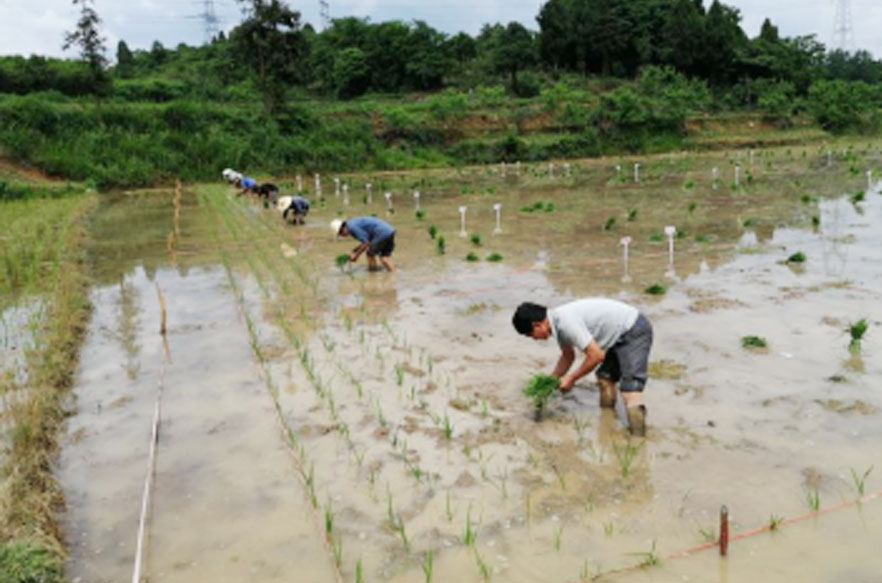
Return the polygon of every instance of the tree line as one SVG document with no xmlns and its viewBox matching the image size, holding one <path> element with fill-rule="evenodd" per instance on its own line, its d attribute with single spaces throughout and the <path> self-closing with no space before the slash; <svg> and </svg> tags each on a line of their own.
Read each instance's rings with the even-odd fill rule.
<svg viewBox="0 0 882 583">
<path fill-rule="evenodd" d="M 668 66 L 687 76 L 705 81 L 716 95 L 730 93 L 733 104 L 753 105 L 759 97 L 753 87 L 783 82 L 790 94 L 806 95 L 812 83 L 821 80 L 861 81 L 872 84 L 882 83 L 882 63 L 867 52 L 829 51 L 811 35 L 785 39 L 767 18 L 756 38 L 749 38 L 742 29 L 740 11 L 715 0 L 706 8 L 702 0 L 548 0 L 538 12 L 536 32 L 516 22 L 484 25 L 479 34 L 444 34 L 423 21 L 375 23 L 355 17 L 337 18 L 323 32 L 301 22 L 300 14 L 281 0 L 237 0 L 246 8 L 244 20 L 227 35 L 221 34 L 206 46 L 167 48 L 157 41 L 149 50 L 131 50 L 123 40 L 116 47 L 115 64 L 107 69 L 97 29 L 101 21 L 89 0 L 73 0 L 83 9 L 75 31 L 66 35 L 65 44 L 81 47 L 82 63 L 33 56 L 0 58 L 0 92 L 19 94 L 53 90 L 69 95 L 113 94 L 124 99 L 162 101 L 187 96 L 235 101 L 259 95 L 270 112 L 292 96 L 313 96 L 349 99 L 368 93 L 397 93 L 438 90 L 447 87 L 466 88 L 503 83 L 514 96 L 532 97 L 564 75 L 633 79 L 644 66 Z"/>
</svg>

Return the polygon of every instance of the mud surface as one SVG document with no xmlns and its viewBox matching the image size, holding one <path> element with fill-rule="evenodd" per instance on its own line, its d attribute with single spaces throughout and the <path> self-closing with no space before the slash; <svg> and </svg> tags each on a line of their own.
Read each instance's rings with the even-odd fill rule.
<svg viewBox="0 0 882 583">
<path fill-rule="evenodd" d="M 644 159 L 640 184 L 627 181 L 609 160 L 578 163 L 549 177 L 547 164 L 501 174 L 498 168 L 353 178 L 350 206 L 328 186 L 304 227 L 283 226 L 277 214 L 217 186 L 186 189 L 176 222 L 170 193 L 133 194 L 108 200 L 95 224 L 96 313 L 84 353 L 60 475 L 67 494 L 71 576 L 88 582 L 130 579 L 156 387 L 163 386 L 162 425 L 147 548 L 149 580 L 191 581 L 304 580 L 424 581 L 428 551 L 435 580 L 573 581 L 662 559 L 659 565 L 602 577 L 614 581 L 873 581 L 880 571 L 882 501 L 875 500 L 733 542 L 726 562 L 710 551 L 676 559 L 666 557 L 714 538 L 721 503 L 730 509 L 733 534 L 805 514 L 815 499 L 822 508 L 854 500 L 866 470 L 882 465 L 881 393 L 882 197 L 874 191 L 857 205 L 848 199 L 865 179 L 848 168 L 880 163 L 873 151 L 850 152 L 827 169 L 824 154 L 769 150 L 749 165 L 745 154 Z M 555 398 L 539 423 L 519 391 L 531 374 L 551 370 L 558 354 L 554 345 L 517 337 L 510 324 L 512 309 L 524 299 L 552 305 L 591 294 L 617 297 L 638 305 L 655 327 L 648 440 L 629 439 L 619 411 L 599 411 L 592 378 L 581 380 L 572 396 Z M 387 213 L 381 191 L 393 191 L 397 273 L 368 273 L 363 261 L 341 272 L 333 262 L 356 242 L 333 240 L 326 223 L 338 215 Z M 859 353 L 849 352 L 846 326 L 864 316 L 871 323 Z M 157 283 L 167 301 L 169 361 L 158 333 Z M 766 354 L 742 349 L 742 336 L 766 337 Z M 752 177 L 736 189 L 729 182 L 735 161 Z M 865 495 L 879 490 L 879 476 L 872 470 L 862 482 Z M 431 224 L 446 238 L 443 256 L 426 231 Z M 664 226 L 678 228 L 671 264 Z M 422 220 L 414 216 L 413 188 L 421 190 Z M 798 267 L 782 261 L 799 250 L 808 258 Z M 668 288 L 661 297 L 642 293 L 653 282 Z M 502 203 L 501 233 L 495 233 L 494 203 Z M 626 269 L 619 239 L 632 236 Z M 460 236 L 459 205 L 467 205 L 465 237 Z M 364 181 L 375 183 L 372 203 L 364 203 Z M 551 212 L 520 211 L 541 200 Z"/>
</svg>

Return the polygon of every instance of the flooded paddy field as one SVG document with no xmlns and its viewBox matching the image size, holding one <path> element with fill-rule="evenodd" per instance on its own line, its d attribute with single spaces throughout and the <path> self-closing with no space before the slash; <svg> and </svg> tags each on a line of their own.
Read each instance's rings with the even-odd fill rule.
<svg viewBox="0 0 882 583">
<path fill-rule="evenodd" d="M 286 226 L 277 214 L 221 185 L 184 187 L 181 192 L 126 193 L 105 198 L 92 224 L 95 311 L 83 352 L 59 473 L 68 503 L 63 522 L 70 546 L 69 577 L 75 581 L 123 581 L 131 577 L 156 395 L 161 390 L 161 422 L 145 548 L 145 579 L 152 581 L 580 581 L 875 581 L 882 570 L 882 500 L 877 500 L 882 458 L 882 331 L 882 197 L 867 170 L 882 168 L 879 143 L 860 144 L 830 154 L 819 147 L 577 162 L 347 177 L 348 199 L 324 176 L 323 202 L 309 189 L 314 208 L 303 227 Z M 592 374 L 537 420 L 521 390 L 532 373 L 550 371 L 559 355 L 555 344 L 520 338 L 509 323 L 516 304 L 526 300 L 552 305 L 597 294 L 635 303 L 654 324 L 647 439 L 630 439 L 620 411 L 600 410 Z M 355 246 L 354 240 L 335 240 L 327 226 L 332 217 L 377 214 L 397 226 L 396 273 L 368 273 L 363 261 L 338 270 L 333 259 Z M 716 538 L 720 505 L 729 508 L 732 535 L 766 527 L 768 531 L 732 542 L 726 560 L 714 549 L 672 557 Z M 864 317 L 870 324 L 859 350 L 849 350 L 848 326 Z M 160 292 L 167 310 L 167 346 L 162 342 Z M 747 335 L 765 338 L 763 350 L 741 346 Z M 665 226 L 675 226 L 672 262 Z M 667 289 L 661 296 L 644 293 L 654 283 Z M 625 266 L 621 238 L 631 237 Z M 805 262 L 786 262 L 800 252 Z"/>
</svg>

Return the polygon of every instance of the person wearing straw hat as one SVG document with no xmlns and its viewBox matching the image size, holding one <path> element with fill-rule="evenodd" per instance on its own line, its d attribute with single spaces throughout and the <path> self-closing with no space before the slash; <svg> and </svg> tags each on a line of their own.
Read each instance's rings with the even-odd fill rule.
<svg viewBox="0 0 882 583">
<path fill-rule="evenodd" d="M 649 355 L 653 339 L 653 331 L 649 320 L 633 306 L 608 298 L 587 298 L 567 303 L 552 309 L 530 302 L 520 304 L 513 315 L 512 323 L 517 332 L 537 340 L 545 340 L 553 336 L 557 341 L 562 353 L 551 375 L 560 379 L 559 390 L 565 393 L 570 391 L 577 380 L 587 375 L 595 369 L 600 392 L 600 407 L 613 408 L 617 398 L 617 383 L 625 404 L 630 434 L 645 437 L 645 420 L 647 412 L 643 397 L 643 392 L 648 376 Z M 570 373 L 577 350 L 585 356 L 582 362 Z"/>
<path fill-rule="evenodd" d="M 362 253 L 366 251 L 369 270 L 374 271 L 378 269 L 377 258 L 389 272 L 394 271 L 394 265 L 390 259 L 395 247 L 395 230 L 391 225 L 380 219 L 372 216 L 360 216 L 346 220 L 342 219 L 335 219 L 331 221 L 330 226 L 335 235 L 342 236 L 350 235 L 361 243 L 350 253 L 350 261 L 355 262 Z"/>
<path fill-rule="evenodd" d="M 308 200 L 300 196 L 283 196 L 278 199 L 277 206 L 278 211 L 282 213 L 283 220 L 288 223 L 290 214 L 292 224 L 301 225 L 305 223 L 305 217 L 308 213 L 310 209 L 310 204 Z"/>
</svg>

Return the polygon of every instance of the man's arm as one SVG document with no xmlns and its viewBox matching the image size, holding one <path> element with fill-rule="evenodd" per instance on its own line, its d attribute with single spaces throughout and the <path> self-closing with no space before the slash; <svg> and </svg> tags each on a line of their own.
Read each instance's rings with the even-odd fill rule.
<svg viewBox="0 0 882 583">
<path fill-rule="evenodd" d="M 560 379 L 564 376 L 571 366 L 575 357 L 575 352 L 572 346 L 569 345 L 562 348 L 561 355 L 551 375 Z"/>
<path fill-rule="evenodd" d="M 370 245 L 369 241 L 360 244 L 355 248 L 353 250 L 350 254 L 350 261 L 355 262 L 364 251 L 367 250 Z"/>
<path fill-rule="evenodd" d="M 572 389 L 575 382 L 588 374 L 596 368 L 605 359 L 605 353 L 593 339 L 584 350 L 585 358 L 572 373 L 561 376 L 560 387 L 561 392 L 567 392 Z M 572 346 L 570 348 L 571 354 L 573 351 Z M 570 367 L 568 363 L 567 369 Z M 572 362 L 572 356 L 570 362 Z"/>
</svg>

